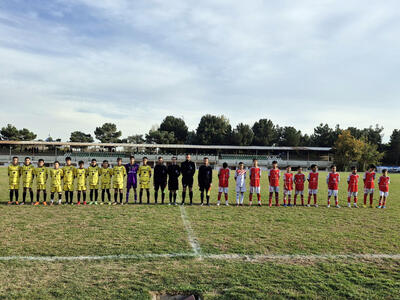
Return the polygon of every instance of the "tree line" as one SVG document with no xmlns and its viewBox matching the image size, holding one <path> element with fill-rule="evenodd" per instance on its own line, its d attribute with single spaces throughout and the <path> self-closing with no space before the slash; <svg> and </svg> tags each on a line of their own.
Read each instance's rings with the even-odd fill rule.
<svg viewBox="0 0 400 300">
<path fill-rule="evenodd" d="M 194 144 L 205 145 L 270 146 L 293 146 L 334 147 L 335 161 L 341 169 L 348 165 L 356 163 L 363 166 L 369 163 L 377 163 L 382 162 L 396 165 L 400 165 L 400 130 L 394 130 L 391 135 L 389 143 L 382 143 L 383 127 L 377 125 L 362 129 L 354 127 L 341 128 L 337 124 L 333 129 L 327 124 L 318 124 L 311 135 L 304 134 L 293 126 L 280 126 L 265 118 L 258 120 L 251 125 L 242 123 L 233 128 L 226 117 L 207 114 L 201 118 L 196 130 L 190 131 L 182 118 L 171 116 L 166 116 L 159 126 L 153 126 L 148 133 L 131 135 L 122 139 L 122 133 L 114 123 L 106 123 L 96 128 L 92 134 L 79 131 L 71 132 L 69 141 L 92 143 L 95 138 L 102 143 L 133 143 L 140 144 L 144 143 L 157 144 Z M 38 136 L 27 128 L 19 129 L 9 124 L 1 129 L 0 136 L 1 140 L 33 140 Z M 46 141 L 54 141 L 50 136 Z"/>
</svg>

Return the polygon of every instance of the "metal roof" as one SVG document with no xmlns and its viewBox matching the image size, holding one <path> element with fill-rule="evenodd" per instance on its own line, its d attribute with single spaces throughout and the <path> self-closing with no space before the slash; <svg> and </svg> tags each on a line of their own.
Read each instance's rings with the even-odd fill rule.
<svg viewBox="0 0 400 300">
<path fill-rule="evenodd" d="M 0 145 L 19 145 L 42 146 L 57 146 L 80 147 L 125 147 L 148 148 L 158 148 L 181 149 L 201 149 L 224 150 L 283 150 L 290 151 L 288 150 L 303 151 L 324 151 L 328 152 L 333 149 L 330 147 L 288 147 L 266 146 L 246 146 L 224 145 L 198 145 L 176 144 L 144 144 L 122 143 L 91 143 L 69 142 L 57 142 L 35 141 L 0 141 Z"/>
</svg>

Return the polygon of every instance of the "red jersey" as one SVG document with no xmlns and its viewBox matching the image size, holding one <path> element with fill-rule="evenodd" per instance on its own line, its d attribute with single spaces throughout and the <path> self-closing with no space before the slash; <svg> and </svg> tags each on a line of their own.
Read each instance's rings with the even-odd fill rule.
<svg viewBox="0 0 400 300">
<path fill-rule="evenodd" d="M 307 187 L 311 190 L 315 190 L 318 189 L 318 181 L 319 173 L 317 172 L 310 172 L 308 176 L 309 186 Z"/>
<path fill-rule="evenodd" d="M 218 178 L 219 176 L 219 187 L 227 188 L 229 184 L 230 169 L 226 168 L 227 169 L 221 168 L 219 171 Z"/>
<path fill-rule="evenodd" d="M 327 179 L 328 189 L 331 190 L 338 190 L 339 183 L 340 181 L 340 177 L 339 173 L 332 173 L 332 172 L 328 174 Z"/>
<path fill-rule="evenodd" d="M 379 185 L 379 190 L 382 192 L 389 192 L 390 177 L 388 176 L 381 176 L 379 179 L 378 183 Z"/>
<path fill-rule="evenodd" d="M 258 167 L 252 167 L 250 170 L 250 186 L 257 187 L 261 186 L 260 185 L 261 169 Z"/>
<path fill-rule="evenodd" d="M 375 187 L 374 182 L 376 175 L 376 173 L 374 172 L 365 172 L 363 179 L 364 183 L 364 188 L 369 189 L 373 189 Z"/>
<path fill-rule="evenodd" d="M 271 187 L 277 187 L 279 186 L 280 170 L 278 169 L 270 169 L 269 172 L 269 182 Z"/>
<path fill-rule="evenodd" d="M 304 189 L 305 178 L 305 174 L 302 173 L 298 173 L 294 175 L 295 190 L 296 189 L 298 191 L 303 191 Z"/>
<path fill-rule="evenodd" d="M 359 176 L 358 174 L 352 174 L 354 173 L 350 174 L 347 181 L 348 181 L 348 192 L 349 192 L 353 193 L 358 192 L 358 188 Z"/>
<path fill-rule="evenodd" d="M 289 191 L 293 190 L 293 174 L 291 173 L 284 173 L 284 189 Z"/>
</svg>

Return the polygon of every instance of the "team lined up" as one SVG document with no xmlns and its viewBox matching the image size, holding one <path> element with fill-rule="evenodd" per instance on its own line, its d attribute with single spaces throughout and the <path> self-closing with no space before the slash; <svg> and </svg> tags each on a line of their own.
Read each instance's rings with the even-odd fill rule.
<svg viewBox="0 0 400 300">
<path fill-rule="evenodd" d="M 108 161 L 104 160 L 101 167 L 97 165 L 97 161 L 93 159 L 89 167 L 85 169 L 83 160 L 78 163 L 78 169 L 72 165 L 70 156 L 66 158 L 65 166 L 60 169 L 60 163 L 56 161 L 53 168 L 45 168 L 43 159 L 39 160 L 36 168 L 31 164 L 29 156 L 25 158 L 24 164 L 20 167 L 17 156 L 13 158 L 13 162 L 8 168 L 10 196 L 9 204 L 24 204 L 29 193 L 31 204 L 39 205 L 41 192 L 43 196 L 43 204 L 47 206 L 47 182 L 50 177 L 50 205 L 62 203 L 62 192 L 64 191 L 64 204 L 73 204 L 75 189 L 77 193 L 77 204 L 87 205 L 86 192 L 89 186 L 89 204 L 98 204 L 99 189 L 101 192 L 101 200 L 100 204 L 104 204 L 106 195 L 109 204 L 123 204 L 124 178 L 126 177 L 126 199 L 124 203 L 128 203 L 131 189 L 133 189 L 135 204 L 138 200 L 137 189 L 139 176 L 139 203 L 142 203 L 143 194 L 145 190 L 147 198 L 147 203 L 150 203 L 150 185 L 152 174 L 152 168 L 147 164 L 148 160 L 144 156 L 142 166 L 135 162 L 135 158 L 131 155 L 129 164 L 122 165 L 122 159 L 118 157 L 116 166 L 110 169 Z M 182 174 L 182 198 L 181 205 L 185 204 L 186 194 L 188 189 L 190 204 L 193 203 L 193 180 L 196 168 L 188 153 L 185 161 L 178 165 L 176 156 L 172 158 L 172 162 L 167 168 L 164 164 L 161 156 L 154 168 L 154 197 L 157 204 L 159 191 L 161 191 L 161 204 L 165 203 L 165 190 L 168 184 L 169 196 L 169 204 L 177 204 L 177 192 L 179 188 L 179 178 Z M 298 196 L 300 196 L 301 206 L 305 206 L 304 197 L 305 182 L 308 182 L 308 200 L 306 204 L 309 208 L 313 197 L 314 207 L 318 206 L 317 199 L 319 175 L 317 166 L 313 164 L 307 178 L 300 166 L 294 175 L 289 165 L 282 177 L 284 186 L 283 197 L 283 206 L 296 206 Z M 246 190 L 246 177 L 250 178 L 249 206 L 253 203 L 253 193 L 257 196 L 258 205 L 261 206 L 261 169 L 258 165 L 258 161 L 254 158 L 252 167 L 247 170 L 243 163 L 239 163 L 234 176 L 236 187 L 236 205 L 242 207 Z M 209 164 L 208 158 L 205 157 L 198 171 L 198 182 L 202 206 L 206 197 L 206 204 L 210 206 L 210 194 L 212 183 L 212 168 Z M 270 207 L 275 193 L 275 205 L 279 207 L 279 189 L 281 173 L 275 160 L 268 172 L 269 188 L 269 205 Z M 335 206 L 339 208 L 338 195 L 340 176 L 336 171 L 334 164 L 326 179 L 328 190 L 327 207 L 330 207 L 330 201 L 333 195 L 335 202 Z M 228 205 L 228 194 L 230 171 L 226 162 L 218 172 L 219 185 L 217 206 L 221 203 L 222 193 L 225 198 L 225 204 Z M 355 199 L 353 206 L 357 208 L 359 177 L 357 170 L 354 166 L 351 173 L 347 178 L 348 188 L 348 206 L 351 207 L 351 198 Z M 372 208 L 376 173 L 373 165 L 364 175 L 364 208 L 369 194 L 370 200 L 370 206 Z M 390 179 L 387 170 L 383 170 L 383 174 L 378 181 L 380 195 L 378 208 L 385 208 L 389 190 Z M 22 202 L 19 203 L 19 189 L 21 176 L 23 191 Z M 33 183 L 36 177 L 36 201 L 34 200 Z M 114 201 L 112 202 L 110 189 L 112 184 L 114 191 Z M 292 205 L 292 192 L 294 196 Z"/>
<path fill-rule="evenodd" d="M 317 165 L 313 164 L 307 178 L 301 167 L 297 167 L 297 173 L 293 174 L 290 166 L 286 166 L 286 171 L 283 175 L 283 206 L 297 206 L 297 198 L 300 194 L 301 205 L 305 206 L 304 197 L 305 183 L 308 182 L 308 200 L 306 206 L 310 207 L 312 198 L 314 203 L 314 207 L 318 207 L 317 200 L 319 176 Z M 261 175 L 261 170 L 258 166 L 258 161 L 254 158 L 252 167 L 248 170 L 245 169 L 243 163 L 239 163 L 239 166 L 235 173 L 236 187 L 236 205 L 243 205 L 244 197 L 246 190 L 246 179 L 247 173 L 249 173 L 250 181 L 249 205 L 252 205 L 253 193 L 257 194 L 258 205 L 261 205 L 260 183 Z M 268 171 L 269 191 L 269 206 L 271 207 L 274 194 L 275 194 L 275 206 L 280 206 L 279 201 L 279 182 L 281 177 L 281 173 L 277 161 L 273 161 L 272 168 Z M 326 181 L 328 188 L 327 207 L 331 207 L 331 199 L 333 195 L 335 202 L 335 207 L 340 208 L 338 197 L 340 175 L 336 170 L 336 166 L 332 164 L 331 169 L 327 176 Z M 364 185 L 364 202 L 363 206 L 367 207 L 367 198 L 370 197 L 370 207 L 373 208 L 373 201 L 376 175 L 375 170 L 375 166 L 371 165 L 368 171 L 364 173 L 363 179 Z M 353 197 L 353 206 L 357 208 L 359 183 L 360 177 L 357 173 L 357 168 L 352 166 L 352 171 L 347 178 L 348 188 L 347 206 L 351 208 L 351 201 Z M 385 208 L 389 190 L 390 178 L 387 170 L 383 170 L 378 180 L 379 190 L 380 194 L 378 208 Z M 225 193 L 226 204 L 227 203 L 228 181 L 225 177 L 230 175 L 225 163 L 224 167 L 219 171 L 220 185 L 218 200 L 218 204 L 221 197 L 221 193 Z M 293 205 L 291 201 L 294 192 Z"/>
</svg>

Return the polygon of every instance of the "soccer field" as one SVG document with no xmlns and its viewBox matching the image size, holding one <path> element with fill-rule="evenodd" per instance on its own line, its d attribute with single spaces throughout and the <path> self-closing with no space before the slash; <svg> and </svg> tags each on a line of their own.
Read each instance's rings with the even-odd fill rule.
<svg viewBox="0 0 400 300">
<path fill-rule="evenodd" d="M 346 173 L 341 173 L 340 198 L 341 209 L 326 208 L 326 185 L 322 171 L 319 192 L 319 208 L 295 207 L 267 207 L 267 177 L 262 177 L 262 207 L 206 206 L 129 205 L 121 206 L 14 206 L 0 205 L 0 298 L 78 298 L 83 299 L 104 298 L 149 299 L 156 294 L 195 294 L 204 299 L 326 298 L 381 299 L 400 299 L 400 187 L 400 175 L 391 174 L 391 188 L 387 209 L 347 208 Z M 0 200 L 4 205 L 8 199 L 6 168 L 0 168 Z M 215 172 L 211 200 L 212 204 L 216 204 L 217 180 Z M 234 182 L 231 177 L 230 203 L 235 204 Z M 199 194 L 195 188 L 195 202 L 200 203 Z M 379 196 L 376 191 L 375 206 Z M 248 192 L 244 202 L 248 204 Z"/>
</svg>

